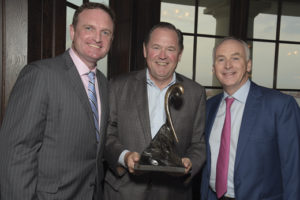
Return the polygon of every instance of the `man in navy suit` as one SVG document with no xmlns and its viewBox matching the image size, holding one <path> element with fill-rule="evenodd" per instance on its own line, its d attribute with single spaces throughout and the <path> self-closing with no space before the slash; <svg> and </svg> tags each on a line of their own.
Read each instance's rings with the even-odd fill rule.
<svg viewBox="0 0 300 200">
<path fill-rule="evenodd" d="M 207 162 L 202 174 L 201 197 L 202 200 L 230 199 L 245 200 L 293 200 L 300 199 L 300 114 L 299 107 L 293 97 L 281 93 L 277 91 L 259 86 L 249 80 L 249 74 L 252 67 L 250 57 L 249 49 L 246 43 L 240 40 L 233 38 L 226 38 L 215 47 L 213 54 L 214 58 L 213 71 L 219 81 L 223 85 L 224 92 L 208 100 L 206 118 L 207 116 L 206 131 L 207 153 Z M 225 110 L 226 106 L 225 99 L 228 97 L 234 99 L 230 109 L 231 119 L 231 127 L 228 149 L 229 149 L 228 162 L 224 162 L 217 167 L 219 161 L 218 156 L 224 152 L 224 146 L 220 147 L 223 139 L 222 132 L 226 112 Z M 217 175 L 220 169 L 227 168 L 225 178 L 220 187 L 221 182 Z M 221 193 L 216 190 L 221 187 L 225 188 Z M 219 148 L 223 149 L 219 152 Z M 216 192 L 218 192 L 218 199 Z"/>
</svg>

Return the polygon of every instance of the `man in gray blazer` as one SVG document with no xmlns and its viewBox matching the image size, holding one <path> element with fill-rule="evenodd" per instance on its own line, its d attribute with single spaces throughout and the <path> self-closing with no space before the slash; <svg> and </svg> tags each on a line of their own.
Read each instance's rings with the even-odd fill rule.
<svg viewBox="0 0 300 200">
<path fill-rule="evenodd" d="M 191 199 L 191 185 L 189 181 L 201 168 L 205 160 L 204 126 L 205 120 L 205 105 L 206 97 L 204 88 L 195 82 L 175 72 L 176 67 L 181 57 L 183 49 L 183 38 L 182 33 L 171 24 L 162 22 L 153 27 L 144 42 L 144 56 L 146 60 L 148 68 L 140 71 L 133 72 L 112 80 L 109 93 L 110 111 L 105 153 L 105 157 L 109 164 L 109 169 L 105 177 L 104 192 L 105 200 L 130 200 L 134 199 L 139 200 L 147 199 L 150 200 L 167 199 L 177 200 Z M 185 176 L 171 176 L 170 174 L 158 173 L 145 173 L 137 175 L 134 169 L 134 164 L 138 162 L 142 151 L 148 146 L 160 127 L 164 124 L 166 119 L 164 107 L 164 97 L 168 87 L 177 82 L 184 86 L 183 102 L 179 110 L 171 109 L 171 115 L 179 142 L 176 147 L 185 168 Z"/>
<path fill-rule="evenodd" d="M 102 159 L 108 114 L 107 80 L 101 72 L 96 69 L 96 63 L 108 53 L 112 42 L 114 27 L 114 16 L 111 10 L 102 4 L 88 3 L 83 5 L 75 12 L 70 30 L 72 42 L 72 47 L 63 54 L 54 58 L 35 62 L 27 65 L 21 72 L 11 94 L 0 134 L 0 200 L 30 200 L 43 199 L 84 200 L 101 199 L 101 183 L 103 176 L 103 168 Z M 93 95 L 94 104 L 92 109 L 90 101 L 91 97 L 87 95 Z M 87 75 L 91 74 L 91 80 Z"/>
</svg>

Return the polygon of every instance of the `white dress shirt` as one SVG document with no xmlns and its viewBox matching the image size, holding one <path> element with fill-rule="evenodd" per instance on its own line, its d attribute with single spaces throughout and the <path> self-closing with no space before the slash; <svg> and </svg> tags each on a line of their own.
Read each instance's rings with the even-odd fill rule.
<svg viewBox="0 0 300 200">
<path fill-rule="evenodd" d="M 231 107 L 231 126 L 230 147 L 229 164 L 227 186 L 227 191 L 225 194 L 225 196 L 233 198 L 235 197 L 234 186 L 234 167 L 236 154 L 237 146 L 242 119 L 245 106 L 247 98 L 250 88 L 250 81 L 248 80 L 242 87 L 231 96 L 235 99 Z M 210 182 L 210 186 L 215 192 L 216 174 L 216 170 L 217 162 L 221 140 L 221 136 L 224 122 L 225 120 L 226 108 L 226 104 L 225 99 L 229 96 L 224 90 L 224 94 L 222 99 L 218 110 L 216 116 L 210 135 L 209 142 L 211 153 L 211 167 Z"/>
<path fill-rule="evenodd" d="M 150 120 L 151 134 L 152 138 L 155 138 L 154 137 L 160 128 L 166 121 L 166 115 L 164 105 L 164 100 L 166 92 L 171 85 L 175 84 L 176 80 L 176 74 L 174 73 L 171 81 L 165 88 L 161 89 L 155 85 L 155 83 L 151 80 L 148 69 L 147 69 L 146 73 L 147 83 L 147 88 L 149 115 Z M 125 154 L 130 151 L 128 150 L 124 150 L 120 155 L 118 161 L 122 166 L 126 167 L 124 160 Z"/>
</svg>

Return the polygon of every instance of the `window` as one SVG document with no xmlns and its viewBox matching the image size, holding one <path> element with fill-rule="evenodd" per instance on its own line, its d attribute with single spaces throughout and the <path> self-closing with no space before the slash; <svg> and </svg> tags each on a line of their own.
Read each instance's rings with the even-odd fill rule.
<svg viewBox="0 0 300 200">
<path fill-rule="evenodd" d="M 248 43 L 252 46 L 253 62 L 252 79 L 261 85 L 272 88 L 277 89 L 294 96 L 300 104 L 300 15 L 299 11 L 300 7 L 300 2 L 295 0 L 288 1 L 280 0 L 250 0 L 249 5 L 248 28 L 248 32 L 247 37 Z"/>
<path fill-rule="evenodd" d="M 161 5 L 161 21 L 166 21 L 172 23 L 183 32 L 184 38 L 184 51 L 180 62 L 177 67 L 176 71 L 198 82 L 207 88 L 212 89 L 208 91 L 208 96 L 210 96 L 221 91 L 220 89 L 220 85 L 212 73 L 212 51 L 215 44 L 219 39 L 229 35 L 230 11 L 230 2 L 228 1 L 217 0 L 213 1 L 179 0 L 162 0 Z"/>
<path fill-rule="evenodd" d="M 249 45 L 252 52 L 253 64 L 253 68 L 251 76 L 252 80 L 263 86 L 280 90 L 292 95 L 300 102 L 300 14 L 300 2 L 295 0 L 286 1 L 282 0 L 248 0 L 247 4 L 242 4 L 247 6 L 240 6 L 239 1 L 231 0 L 224 1 L 218 0 L 161 0 L 161 21 L 171 22 L 183 32 L 184 38 L 184 51 L 181 61 L 178 65 L 177 72 L 181 73 L 205 86 L 209 97 L 220 91 L 220 86 L 212 72 L 212 50 L 218 40 L 233 33 L 245 31 L 245 35 L 238 35 L 246 40 Z M 245 26 L 247 30 L 235 30 L 244 28 L 238 24 L 245 23 L 242 19 L 243 17 L 248 18 L 248 22 Z M 238 20 L 235 14 L 234 20 L 230 18 L 238 10 L 242 15 Z M 231 8 L 233 4 L 241 7 Z"/>
<path fill-rule="evenodd" d="M 70 38 L 70 26 L 72 23 L 73 16 L 75 12 L 75 11 L 82 3 L 87 2 L 89 1 L 87 0 L 68 0 L 66 6 L 67 4 L 66 11 L 66 47 L 67 49 L 71 47 L 72 42 Z M 107 65 L 108 67 L 107 60 L 107 56 L 97 62 L 97 67 L 106 77 L 107 75 Z M 102 3 L 106 5 L 109 5 L 109 0 L 93 0 L 93 2 L 97 2 Z"/>
</svg>

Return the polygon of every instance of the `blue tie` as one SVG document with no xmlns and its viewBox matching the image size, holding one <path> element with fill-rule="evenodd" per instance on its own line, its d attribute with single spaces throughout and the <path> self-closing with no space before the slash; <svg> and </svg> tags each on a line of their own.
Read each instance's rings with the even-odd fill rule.
<svg viewBox="0 0 300 200">
<path fill-rule="evenodd" d="M 96 131 L 96 136 L 98 142 L 100 140 L 99 135 L 99 122 L 98 109 L 97 98 L 95 88 L 95 73 L 91 71 L 88 74 L 89 79 L 88 88 L 88 96 L 89 100 L 93 113 L 94 120 Z"/>
</svg>

